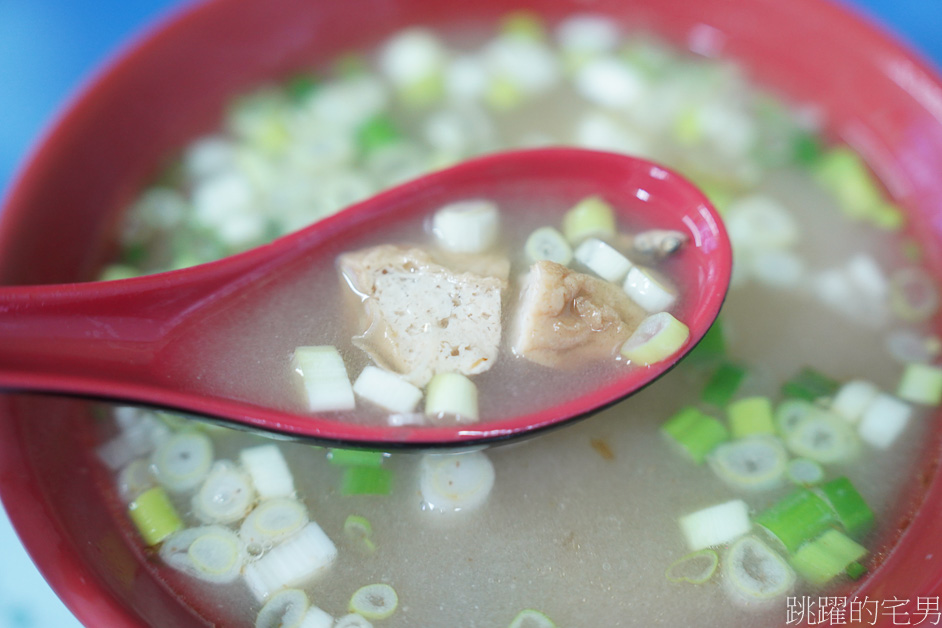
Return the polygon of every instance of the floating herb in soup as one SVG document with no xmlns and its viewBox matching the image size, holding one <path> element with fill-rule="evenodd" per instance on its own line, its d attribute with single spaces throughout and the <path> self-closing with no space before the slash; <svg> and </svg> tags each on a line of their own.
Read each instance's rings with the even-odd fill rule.
<svg viewBox="0 0 942 628">
<path fill-rule="evenodd" d="M 213 259 L 295 228 L 415 174 L 501 147 L 556 143 L 627 152 L 667 163 L 699 183 L 721 210 L 735 250 L 734 281 L 720 320 L 686 361 L 656 385 L 584 423 L 511 446 L 451 455 L 391 455 L 275 442 L 134 409 L 119 408 L 99 450 L 140 533 L 128 542 L 157 549 L 162 577 L 198 612 L 214 616 L 222 605 L 239 625 L 376 626 L 772 626 L 784 624 L 787 595 L 822 595 L 866 577 L 887 548 L 879 543 L 897 526 L 896 496 L 908 483 L 927 428 L 923 408 L 940 403 L 942 372 L 937 365 L 942 344 L 928 326 L 937 314 L 938 286 L 905 233 L 902 215 L 852 148 L 825 141 L 813 106 L 792 106 L 754 87 L 728 62 L 691 57 L 598 16 L 572 16 L 551 27 L 519 14 L 508 19 L 497 34 L 463 46 L 422 28 L 404 31 L 352 67 L 260 90 L 232 105 L 223 130 L 191 145 L 166 185 L 146 191 L 129 214 L 125 260 L 110 273 L 146 272 Z M 586 218 L 528 226 L 519 239 L 523 250 L 568 265 L 569 236 Z M 552 397 L 554 386 L 535 381 L 506 393 L 522 403 Z M 671 238 L 651 237 L 651 251 L 673 247 Z"/>
</svg>

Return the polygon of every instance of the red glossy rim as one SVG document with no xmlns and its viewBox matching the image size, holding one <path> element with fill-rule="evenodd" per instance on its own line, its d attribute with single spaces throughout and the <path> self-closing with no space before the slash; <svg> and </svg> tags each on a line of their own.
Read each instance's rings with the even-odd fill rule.
<svg viewBox="0 0 942 628">
<path fill-rule="evenodd" d="M 68 530 L 62 529 L 57 516 L 44 501 L 41 481 L 32 474 L 32 461 L 20 448 L 20 435 L 12 421 L 1 421 L 0 434 L 0 494 L 27 549 L 55 589 L 79 618 L 89 626 L 142 626 L 141 616 L 102 583 L 98 574 L 79 558 Z M 900 541 L 856 594 L 878 599 L 940 594 L 942 586 L 942 529 L 935 522 L 934 512 L 942 501 L 942 483 L 937 472 L 939 436 L 936 432 L 929 445 L 931 459 L 916 483 L 900 499 L 907 509 L 906 520 L 900 522 Z M 937 96 L 942 88 L 933 68 L 884 32 L 842 8 L 817 0 L 794 0 L 787 4 L 762 0 L 771 15 L 800 13 L 812 19 L 821 39 L 852 40 L 861 54 L 893 66 L 902 73 L 894 76 L 896 82 L 929 112 L 939 110 Z M 15 259 L 17 230 L 28 189 L 37 186 L 52 161 L 53 146 L 69 139 L 69 127 L 92 114 L 93 104 L 106 84 L 122 73 L 130 73 L 135 63 L 149 51 L 157 51 L 172 33 L 184 28 L 202 14 L 208 16 L 225 3 L 217 1 L 182 12 L 176 21 L 169 22 L 165 29 L 151 31 L 150 38 L 137 45 L 89 86 L 47 135 L 10 192 L 0 229 L 0 258 Z M 875 157 L 873 162 L 897 197 L 906 198 L 906 190 L 893 185 L 895 165 Z M 938 243 L 942 226 L 924 216 L 918 224 Z M 620 14 L 620 2 L 600 2 L 598 10 Z M 926 252 L 938 267 L 942 252 L 932 249 Z M 548 1 L 548 13 L 559 15 L 564 9 Z M 880 96 L 861 91 L 861 96 L 871 100 Z M 523 2 L 527 6 L 539 8 L 538 2 Z M 877 625 L 892 625 L 886 618 Z M 667 33 L 681 39 L 681 32 Z"/>
</svg>

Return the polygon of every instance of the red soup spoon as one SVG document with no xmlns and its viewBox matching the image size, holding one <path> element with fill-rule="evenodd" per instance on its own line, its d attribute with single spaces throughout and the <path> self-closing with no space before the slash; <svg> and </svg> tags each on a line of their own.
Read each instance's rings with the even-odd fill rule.
<svg viewBox="0 0 942 628">
<path fill-rule="evenodd" d="M 118 281 L 0 288 L 0 389 L 68 394 L 152 405 L 200 415 L 238 427 L 327 443 L 386 449 L 480 444 L 530 434 L 583 417 L 634 393 L 664 374 L 695 346 L 715 320 L 727 292 L 732 260 L 729 241 L 718 214 L 698 189 L 668 169 L 634 157 L 574 149 L 556 148 L 505 153 L 479 158 L 390 189 L 291 235 L 230 258 L 180 270 Z M 602 196 L 615 208 L 619 222 L 682 231 L 688 243 L 670 258 L 670 274 L 684 292 L 673 314 L 689 328 L 689 336 L 673 356 L 646 366 L 617 365 L 616 374 L 568 397 L 541 404 L 539 398 L 511 416 L 481 417 L 479 422 L 414 426 L 351 420 L 349 414 L 306 413 L 293 406 L 262 400 L 250 391 L 272 374 L 252 374 L 257 348 L 276 344 L 286 321 L 272 322 L 268 318 L 291 318 L 291 308 L 280 308 L 277 296 L 311 289 L 303 269 L 333 265 L 337 255 L 363 245 L 365 233 L 373 242 L 451 202 L 484 197 L 500 205 L 502 214 L 568 206 L 589 195 Z"/>
</svg>

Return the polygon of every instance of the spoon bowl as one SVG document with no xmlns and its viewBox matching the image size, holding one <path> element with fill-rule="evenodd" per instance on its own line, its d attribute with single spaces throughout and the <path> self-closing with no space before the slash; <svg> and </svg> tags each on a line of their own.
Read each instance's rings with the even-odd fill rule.
<svg viewBox="0 0 942 628">
<path fill-rule="evenodd" d="M 476 159 L 385 191 L 300 231 L 244 253 L 199 266 L 126 280 L 56 285 L 0 288 L 0 388 L 105 398 L 174 409 L 266 433 L 336 445 L 392 449 L 475 445 L 532 434 L 586 416 L 639 390 L 668 371 L 703 337 L 719 312 L 729 284 L 732 257 L 728 238 L 716 211 L 698 189 L 672 171 L 642 159 L 579 149 L 556 148 L 503 153 Z M 640 220 L 689 235 L 689 244 L 676 254 L 671 272 L 686 289 L 679 318 L 691 329 L 684 349 L 668 359 L 648 366 L 626 369 L 616 377 L 563 402 L 510 417 L 471 424 L 410 427 L 358 423 L 333 417 L 330 413 L 304 414 L 258 401 L 234 388 L 220 387 L 187 366 L 206 351 L 204 330 L 269 297 L 271 287 L 297 280 L 299 269 L 326 263 L 354 247 L 364 233 L 387 233 L 404 220 L 419 218 L 448 203 L 471 198 L 489 198 L 506 211 L 535 211 L 546 198 L 567 206 L 590 194 L 610 199 L 623 222 Z M 223 376 L 231 365 L 209 361 L 207 368 Z M 231 340 L 238 343 L 238 329 Z"/>
</svg>

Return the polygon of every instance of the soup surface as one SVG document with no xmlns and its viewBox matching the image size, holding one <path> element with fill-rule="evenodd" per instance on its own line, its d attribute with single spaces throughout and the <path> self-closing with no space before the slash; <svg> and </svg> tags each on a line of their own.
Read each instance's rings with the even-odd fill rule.
<svg viewBox="0 0 942 628">
<path fill-rule="evenodd" d="M 127 219 L 125 258 L 107 276 L 159 270 L 213 259 L 294 229 L 410 176 L 486 151 L 520 145 L 571 144 L 630 153 L 665 162 L 699 183 L 723 214 L 735 251 L 734 283 L 718 324 L 694 354 L 656 385 L 579 425 L 516 444 L 448 458 L 413 455 L 358 455 L 285 442 L 260 451 L 270 440 L 124 409 L 102 425 L 101 461 L 112 468 L 144 540 L 163 556 L 162 575 L 200 612 L 212 617 L 218 600 L 234 605 L 245 626 L 289 612 L 331 625 L 314 607 L 347 625 L 421 626 L 515 626 L 782 625 L 790 597 L 843 590 L 875 564 L 876 540 L 895 527 L 896 496 L 911 474 L 927 427 L 922 407 L 938 404 L 942 378 L 935 364 L 941 343 L 927 331 L 939 297 L 897 210 L 856 154 L 820 139 L 822 122 L 813 105 L 791 105 L 752 86 L 733 65 L 693 57 L 594 16 L 575 16 L 548 29 L 530 16 L 513 15 L 492 35 L 448 40 L 418 29 L 398 34 L 372 54 L 256 92 L 233 104 L 219 133 L 193 143 L 161 185 L 145 191 Z M 268 499 L 295 498 L 315 525 L 254 546 L 237 533 Z M 501 392 L 523 402 L 552 400 L 557 385 L 536 378 Z M 381 610 L 350 602 L 357 589 L 378 582 L 392 586 L 399 601 L 374 600 Z M 245 451 L 269 454 L 284 470 L 266 475 Z M 279 559 L 299 542 L 313 543 L 296 566 Z M 796 499 L 813 505 L 819 519 L 789 514 Z M 709 525 L 688 516 L 714 505 L 724 508 Z M 260 377 L 257 392 L 281 398 L 282 385 Z M 179 536 L 199 527 L 209 553 Z M 705 567 L 674 564 L 693 551 Z M 307 597 L 287 599 L 278 590 L 303 589 Z M 589 369 L 574 376 L 588 382 L 599 375 Z M 305 342 L 289 337 L 285 351 Z M 239 355 L 254 354 L 250 338 Z M 317 284 L 322 295 L 337 289 Z"/>
</svg>

